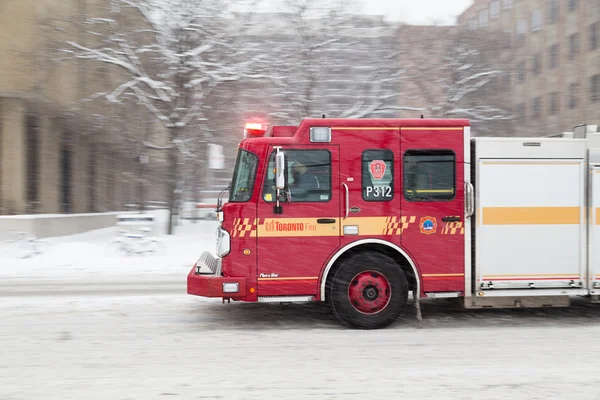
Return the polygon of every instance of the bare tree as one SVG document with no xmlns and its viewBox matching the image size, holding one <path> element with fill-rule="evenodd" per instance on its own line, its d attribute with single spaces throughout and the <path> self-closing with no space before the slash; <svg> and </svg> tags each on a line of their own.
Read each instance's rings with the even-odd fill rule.
<svg viewBox="0 0 600 400">
<path fill-rule="evenodd" d="M 145 139 L 143 143 L 146 148 L 168 151 L 169 176 L 168 181 L 170 215 L 168 233 L 173 233 L 173 215 L 178 203 L 180 191 L 182 154 L 186 154 L 186 143 L 196 138 L 186 127 L 201 124 L 205 119 L 203 115 L 208 95 L 220 84 L 249 76 L 249 67 L 259 56 L 247 47 L 239 49 L 233 44 L 232 21 L 227 14 L 227 3 L 223 0 L 111 0 L 107 16 L 86 18 L 85 24 L 89 26 L 88 34 L 100 39 L 95 47 L 70 40 L 63 51 L 73 57 L 109 64 L 118 70 L 124 80 L 110 92 L 97 93 L 95 97 L 103 97 L 113 104 L 135 103 L 145 107 L 162 123 L 168 133 L 166 143 L 155 143 Z M 254 55 L 250 57 L 241 57 L 247 52 Z"/>
<path fill-rule="evenodd" d="M 350 1 L 300 0 L 296 1 L 287 0 L 281 13 L 268 15 L 267 19 L 272 22 L 262 30 L 248 36 L 247 41 L 262 41 L 276 53 L 257 67 L 268 72 L 269 82 L 263 82 L 261 86 L 243 93 L 251 99 L 263 93 L 259 103 L 250 100 L 245 103 L 251 112 L 268 114 L 270 122 L 298 123 L 302 118 L 326 115 L 332 117 L 376 117 L 395 116 L 403 107 L 398 106 L 398 94 L 404 73 L 399 64 L 399 52 L 393 27 L 385 23 L 381 17 L 367 17 L 359 15 L 358 2 Z"/>
<path fill-rule="evenodd" d="M 405 64 L 409 81 L 417 87 L 421 103 L 420 108 L 430 116 L 441 118 L 468 118 L 476 129 L 478 134 L 490 134 L 513 120 L 508 99 L 510 94 L 503 78 L 510 75 L 510 67 L 503 54 L 505 40 L 501 37 L 488 35 L 477 35 L 473 32 L 466 32 L 453 27 L 433 27 L 406 28 L 400 39 L 411 36 L 433 35 L 432 40 L 426 40 L 427 48 L 421 45 L 416 52 L 418 56 Z"/>
</svg>

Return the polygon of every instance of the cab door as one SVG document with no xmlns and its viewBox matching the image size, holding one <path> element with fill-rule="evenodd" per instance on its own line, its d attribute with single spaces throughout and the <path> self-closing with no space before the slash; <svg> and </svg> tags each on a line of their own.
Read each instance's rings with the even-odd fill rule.
<svg viewBox="0 0 600 400">
<path fill-rule="evenodd" d="M 276 213 L 276 202 L 273 177 L 275 146 L 270 146 L 268 152 L 269 156 L 258 205 L 258 223 L 257 228 L 258 252 L 257 277 L 258 296 L 313 296 L 317 294 L 320 269 L 331 254 L 338 249 L 340 242 L 339 146 L 329 144 L 325 146 L 307 145 L 279 146 L 286 156 L 286 170 L 292 198 L 288 201 L 280 201 L 281 213 Z M 296 188 L 298 182 L 302 182 L 302 188 Z"/>
<path fill-rule="evenodd" d="M 412 229 L 405 230 L 401 236 L 402 247 L 406 250 L 416 263 L 421 275 L 423 292 L 464 292 L 465 266 L 465 233 L 465 211 L 464 176 L 466 156 L 464 148 L 469 144 L 462 127 L 434 128 L 406 128 L 402 127 L 400 144 L 402 185 L 401 198 L 401 212 L 404 217 L 416 221 Z"/>
<path fill-rule="evenodd" d="M 344 157 L 344 162 L 340 167 L 340 180 L 342 187 L 342 195 L 345 195 L 347 189 L 347 205 L 342 203 L 342 247 L 362 239 L 377 239 L 392 243 L 399 247 L 401 233 L 410 227 L 411 222 L 399 215 L 400 202 L 398 192 L 400 182 L 398 150 L 400 141 L 399 127 L 378 127 L 367 130 L 363 128 L 356 128 L 358 133 L 355 140 L 346 140 L 340 144 Z M 342 202 L 346 202 L 343 197 Z"/>
</svg>

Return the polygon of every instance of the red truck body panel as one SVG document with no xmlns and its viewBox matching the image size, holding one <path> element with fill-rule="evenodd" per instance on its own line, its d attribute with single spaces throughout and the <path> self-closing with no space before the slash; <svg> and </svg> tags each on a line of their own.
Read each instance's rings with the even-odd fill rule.
<svg viewBox="0 0 600 400">
<path fill-rule="evenodd" d="M 188 293 L 206 297 L 228 297 L 245 301 L 257 301 L 259 297 L 280 296 L 308 296 L 315 300 L 321 299 L 322 284 L 333 260 L 355 245 L 378 243 L 400 251 L 409 258 L 419 284 L 419 296 L 432 292 L 464 292 L 465 258 L 464 235 L 464 162 L 469 163 L 469 154 L 465 154 L 465 141 L 469 140 L 464 128 L 469 126 L 469 120 L 455 119 L 304 119 L 298 127 L 279 127 L 272 130 L 273 136 L 244 139 L 240 144 L 240 151 L 247 151 L 257 156 L 258 164 L 249 201 L 239 202 L 231 199 L 224 205 L 222 226 L 230 235 L 230 251 L 222 260 L 222 276 L 198 276 L 193 268 L 188 277 Z M 274 201 L 265 188 L 272 184 L 268 164 L 277 145 L 290 156 L 312 157 L 322 161 L 326 173 L 314 175 L 325 190 L 313 201 L 303 201 L 281 202 L 282 214 L 274 213 Z M 418 161 L 420 167 L 442 172 L 443 182 L 433 181 L 436 174 L 432 174 L 431 181 L 414 182 L 404 173 Z M 331 127 L 331 141 L 326 143 L 310 142 L 310 127 Z M 240 293 L 235 296 L 222 293 L 221 286 L 227 276 L 240 283 Z M 435 168 L 440 165 L 448 166 L 440 170 Z"/>
</svg>

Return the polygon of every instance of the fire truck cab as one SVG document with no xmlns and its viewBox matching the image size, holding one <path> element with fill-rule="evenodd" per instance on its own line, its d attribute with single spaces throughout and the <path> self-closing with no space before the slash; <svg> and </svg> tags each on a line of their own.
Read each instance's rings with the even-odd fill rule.
<svg viewBox="0 0 600 400">
<path fill-rule="evenodd" d="M 405 310 L 411 293 L 417 306 L 420 298 L 456 298 L 469 308 L 486 307 L 567 306 L 571 295 L 597 297 L 600 293 L 599 222 L 596 212 L 600 206 L 600 149 L 589 149 L 591 142 L 600 146 L 599 133 L 587 133 L 584 137 L 538 138 L 472 138 L 468 119 L 330 119 L 305 119 L 297 126 L 272 127 L 269 131 L 263 124 L 247 124 L 244 140 L 240 143 L 228 203 L 219 207 L 216 254 L 205 250 L 187 276 L 188 294 L 250 302 L 328 302 L 337 318 L 355 328 L 383 328 L 396 320 Z"/>
</svg>

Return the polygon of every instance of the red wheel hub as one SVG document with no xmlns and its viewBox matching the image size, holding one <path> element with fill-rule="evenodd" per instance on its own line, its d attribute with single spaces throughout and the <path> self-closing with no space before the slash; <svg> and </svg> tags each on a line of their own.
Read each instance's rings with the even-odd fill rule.
<svg viewBox="0 0 600 400">
<path fill-rule="evenodd" d="M 366 314 L 374 314 L 379 312 L 387 306 L 391 297 L 391 287 L 386 277 L 378 272 L 374 271 L 363 271 L 355 276 L 350 282 L 348 293 L 349 300 L 355 309 L 360 312 Z"/>
</svg>

